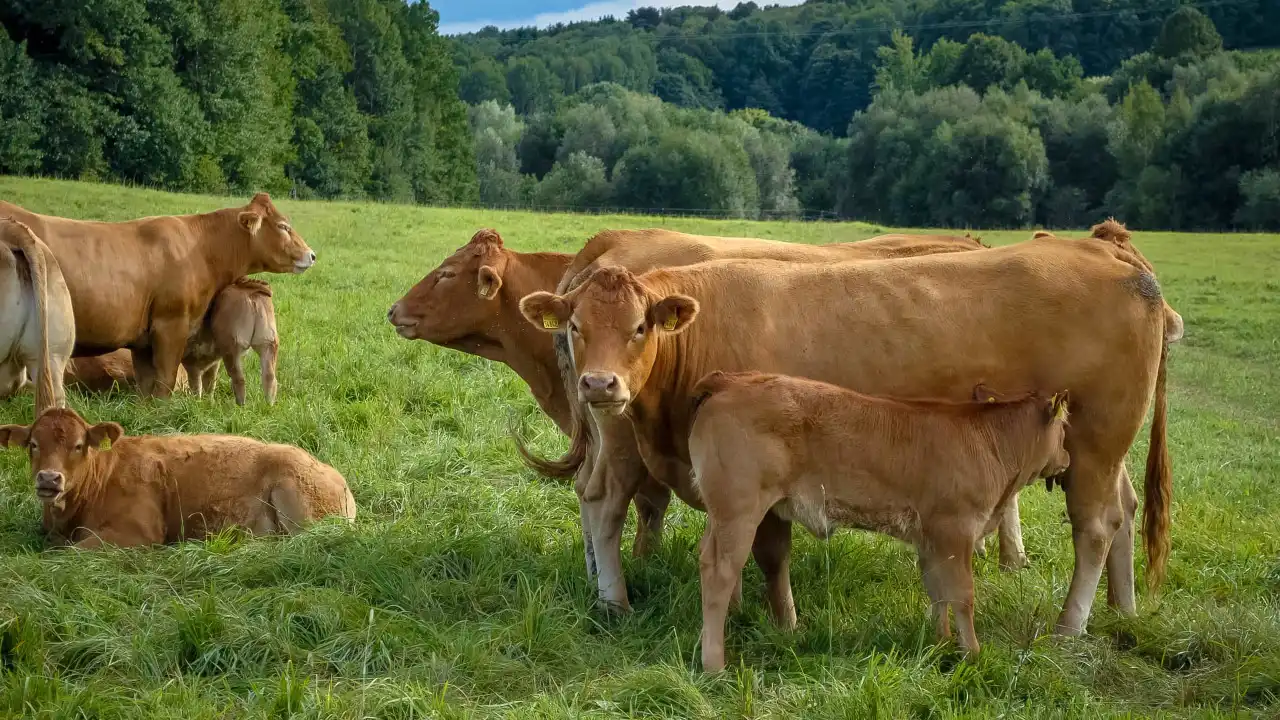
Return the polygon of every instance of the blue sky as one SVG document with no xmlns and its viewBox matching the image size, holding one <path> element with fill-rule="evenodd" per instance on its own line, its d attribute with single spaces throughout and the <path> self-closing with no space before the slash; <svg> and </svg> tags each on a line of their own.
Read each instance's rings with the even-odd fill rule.
<svg viewBox="0 0 1280 720">
<path fill-rule="evenodd" d="M 674 2 L 658 0 L 432 0 L 431 4 L 440 14 L 440 33 L 455 34 L 475 31 L 487 25 L 496 25 L 502 28 L 529 26 L 543 27 L 557 23 L 597 19 L 606 15 L 613 15 L 622 19 L 630 9 L 647 6 L 662 7 L 689 5 L 717 5 L 724 9 L 732 9 L 740 0 L 686 0 Z M 756 0 L 759 5 L 798 5 L 804 0 Z"/>
</svg>

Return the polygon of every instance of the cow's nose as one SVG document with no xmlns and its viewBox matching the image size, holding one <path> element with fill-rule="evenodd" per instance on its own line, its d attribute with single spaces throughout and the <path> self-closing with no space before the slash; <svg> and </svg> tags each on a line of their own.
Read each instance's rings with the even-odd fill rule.
<svg viewBox="0 0 1280 720">
<path fill-rule="evenodd" d="M 309 254 L 309 258 L 312 263 L 316 262 L 317 258 L 316 252 L 312 251 Z"/>
<path fill-rule="evenodd" d="M 392 305 L 387 312 L 386 316 L 389 322 L 394 323 L 394 317 L 398 309 L 399 303 L 397 302 Z"/>
<path fill-rule="evenodd" d="M 592 392 L 612 392 L 618 389 L 618 378 L 616 374 L 604 372 L 583 373 L 580 379 L 581 386 L 584 390 Z"/>
<path fill-rule="evenodd" d="M 47 470 L 42 470 L 37 473 L 36 478 L 37 482 L 41 484 L 53 485 L 58 484 L 62 481 L 62 472 Z"/>
</svg>

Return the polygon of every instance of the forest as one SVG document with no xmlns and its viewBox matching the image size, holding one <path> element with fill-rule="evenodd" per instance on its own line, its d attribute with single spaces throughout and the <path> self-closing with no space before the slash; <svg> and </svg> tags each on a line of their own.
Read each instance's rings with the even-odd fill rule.
<svg viewBox="0 0 1280 720">
<path fill-rule="evenodd" d="M 110 0 L 80 7 L 48 0 L 4 0 L 0 10 L 0 173 L 111 180 L 197 191 L 287 190 L 298 196 L 569 210 L 617 209 L 759 218 L 854 218 L 898 226 L 971 227 L 1084 226 L 1111 214 L 1144 229 L 1277 229 L 1280 222 L 1280 7 L 1274 0 L 1203 0 L 1197 3 L 1124 0 L 813 0 L 796 7 L 642 8 L 600 21 L 442 37 L 428 3 L 399 0 Z"/>
</svg>

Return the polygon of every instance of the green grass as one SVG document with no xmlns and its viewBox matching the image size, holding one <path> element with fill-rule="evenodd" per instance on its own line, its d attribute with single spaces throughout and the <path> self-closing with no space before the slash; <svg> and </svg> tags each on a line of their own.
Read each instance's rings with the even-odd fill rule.
<svg viewBox="0 0 1280 720">
<path fill-rule="evenodd" d="M 1280 332 L 1280 238 L 1263 236 L 1138 233 L 1137 242 L 1159 268 L 1167 296 L 1187 321 L 1187 337 L 1172 353 L 1173 552 L 1168 585 L 1157 599 L 1142 595 L 1138 620 L 1117 618 L 1100 592 L 1088 636 L 1072 640 L 1048 635 L 1066 592 L 1073 561 L 1062 495 L 1030 489 L 1022 499 L 1030 570 L 1005 575 L 991 559 L 978 563 L 977 620 L 983 655 L 970 665 L 933 643 L 913 553 L 891 540 L 849 531 L 825 545 L 799 533 L 792 573 L 801 627 L 791 635 L 773 630 L 765 617 L 759 572 L 749 564 L 745 606 L 729 620 L 730 671 L 704 678 L 697 663 L 700 616 L 696 550 L 702 515 L 673 503 L 663 548 L 654 558 L 625 562 L 636 613 L 617 619 L 599 613 L 584 573 L 575 499 L 570 488 L 540 479 L 520 466 L 506 431 L 521 422 L 547 454 L 565 445 L 517 377 L 503 366 L 397 337 L 384 318 L 385 308 L 481 226 L 497 227 L 513 248 L 573 251 L 596 229 L 660 225 L 697 232 L 824 242 L 860 239 L 881 230 L 870 225 L 761 223 L 422 209 L 402 205 L 279 202 L 320 257 L 305 276 L 272 276 L 281 331 L 280 403 L 269 408 L 251 380 L 249 405 L 237 409 L 224 376 L 214 398 L 144 402 L 127 393 L 69 399 L 90 420 L 117 420 L 131 433 L 226 432 L 297 444 L 345 473 L 361 513 L 353 529 L 327 524 L 290 539 L 248 539 L 230 532 L 206 542 L 152 550 L 44 551 L 26 457 L 19 451 L 0 452 L 0 715 L 34 717 L 872 717 L 1093 717 L 1126 714 L 1275 716 L 1280 710 Z M 0 196 L 39 212 L 104 219 L 202 211 L 246 201 L 61 182 L 0 178 Z M 30 395 L 0 404 L 0 422 L 30 422 Z M 1129 459 L 1136 476 L 1145 458 L 1145 433 Z M 996 243 L 1026 238 L 1029 232 L 983 234 Z"/>
</svg>

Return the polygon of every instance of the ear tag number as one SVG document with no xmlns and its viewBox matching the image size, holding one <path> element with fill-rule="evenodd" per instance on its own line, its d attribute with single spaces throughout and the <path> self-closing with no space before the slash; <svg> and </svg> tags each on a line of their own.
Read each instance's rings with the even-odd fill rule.
<svg viewBox="0 0 1280 720">
<path fill-rule="evenodd" d="M 559 328 L 559 320 L 553 313 L 544 313 L 542 319 L 543 325 L 545 329 L 553 330 Z"/>
<path fill-rule="evenodd" d="M 664 321 L 663 326 L 665 330 L 669 331 L 673 331 L 676 327 L 678 322 L 678 318 L 674 315 L 669 315 Z"/>
</svg>

